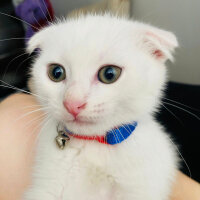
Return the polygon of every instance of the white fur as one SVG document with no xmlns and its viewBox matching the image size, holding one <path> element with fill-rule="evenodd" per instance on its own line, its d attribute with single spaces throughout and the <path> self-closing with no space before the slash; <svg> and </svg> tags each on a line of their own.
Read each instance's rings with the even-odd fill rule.
<svg viewBox="0 0 200 200">
<path fill-rule="evenodd" d="M 33 65 L 32 76 L 33 92 L 39 96 L 38 100 L 48 113 L 48 121 L 43 127 L 40 134 L 35 166 L 33 172 L 33 181 L 31 186 L 24 195 L 23 200 L 129 200 L 168 200 L 173 182 L 175 178 L 177 166 L 177 156 L 169 138 L 161 127 L 154 119 L 152 115 L 158 108 L 167 77 L 164 62 L 168 59 L 172 59 L 172 52 L 178 44 L 173 34 L 145 24 L 106 15 L 104 16 L 88 16 L 64 21 L 43 29 L 30 40 L 28 51 L 32 51 L 36 48 L 40 48 L 41 52 Z M 84 141 L 72 138 L 65 150 L 58 150 L 54 140 L 57 134 L 56 127 L 59 121 L 66 125 L 68 129 L 76 133 L 91 135 L 97 134 L 101 135 L 112 128 L 135 120 L 139 124 L 131 136 L 120 144 L 112 146 L 89 141 Z M 104 84 L 100 82 L 93 84 L 93 80 L 99 68 L 106 64 L 112 64 L 122 67 L 122 74 L 116 82 L 111 84 Z M 87 100 L 87 107 L 82 110 L 79 117 L 84 121 L 93 122 L 90 124 L 78 124 L 70 122 L 73 118 L 66 110 L 62 104 L 65 99 Z M 65 67 L 67 77 L 65 81 L 57 83 L 50 80 L 47 75 L 47 67 L 49 63 L 58 63 Z M 158 56 L 154 53 L 157 49 L 163 56 Z"/>
</svg>

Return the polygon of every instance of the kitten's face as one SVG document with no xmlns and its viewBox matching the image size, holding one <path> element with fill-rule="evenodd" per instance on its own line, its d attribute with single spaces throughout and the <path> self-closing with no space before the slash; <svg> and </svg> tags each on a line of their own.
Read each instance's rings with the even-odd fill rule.
<svg viewBox="0 0 200 200">
<path fill-rule="evenodd" d="M 166 70 L 163 64 L 165 60 L 171 56 L 170 52 L 177 44 L 174 36 L 170 33 L 141 24 L 114 18 L 108 16 L 100 17 L 96 17 L 88 16 L 88 17 L 51 26 L 36 34 L 30 41 L 29 49 L 41 48 L 41 52 L 34 64 L 32 71 L 32 76 L 33 92 L 40 96 L 39 100 L 53 118 L 60 122 L 64 123 L 68 129 L 76 133 L 89 135 L 102 134 L 106 131 L 116 126 L 138 120 L 151 114 L 159 104 L 159 100 L 166 77 Z"/>
</svg>

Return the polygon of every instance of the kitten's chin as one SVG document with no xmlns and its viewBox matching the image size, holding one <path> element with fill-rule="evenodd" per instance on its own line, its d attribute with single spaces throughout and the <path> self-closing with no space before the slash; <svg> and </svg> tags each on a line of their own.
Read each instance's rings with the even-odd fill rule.
<svg viewBox="0 0 200 200">
<path fill-rule="evenodd" d="M 80 119 L 78 120 L 66 120 L 65 123 L 64 123 L 67 129 L 68 130 L 73 133 L 83 135 L 89 135 L 87 136 L 96 135 L 104 135 L 106 132 L 106 128 L 102 127 L 102 124 L 100 122 L 96 121 L 80 120 Z"/>
<path fill-rule="evenodd" d="M 74 119 L 72 120 L 68 120 L 67 123 L 75 126 L 85 126 L 93 125 L 97 124 L 93 121 L 87 121 L 78 119 Z"/>
</svg>

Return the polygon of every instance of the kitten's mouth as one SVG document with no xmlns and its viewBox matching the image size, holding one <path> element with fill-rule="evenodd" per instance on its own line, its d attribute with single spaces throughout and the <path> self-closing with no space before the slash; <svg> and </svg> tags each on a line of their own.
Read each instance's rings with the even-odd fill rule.
<svg viewBox="0 0 200 200">
<path fill-rule="evenodd" d="M 75 124 L 80 125 L 90 125 L 95 124 L 93 123 L 95 122 L 91 121 L 82 120 L 78 118 L 74 118 L 73 120 L 69 120 L 66 122 Z"/>
</svg>

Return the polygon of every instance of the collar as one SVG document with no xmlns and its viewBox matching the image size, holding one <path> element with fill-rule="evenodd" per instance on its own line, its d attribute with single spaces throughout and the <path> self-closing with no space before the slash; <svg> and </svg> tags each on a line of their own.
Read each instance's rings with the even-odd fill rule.
<svg viewBox="0 0 200 200">
<path fill-rule="evenodd" d="M 93 141 L 95 140 L 99 142 L 100 143 L 108 144 L 112 145 L 120 143 L 125 140 L 132 134 L 135 129 L 137 125 L 137 122 L 133 122 L 133 123 L 123 125 L 117 128 L 115 128 L 107 132 L 105 136 L 97 136 L 99 135 L 91 136 L 79 135 L 71 132 L 65 128 L 65 129 L 69 136 L 79 139 L 85 140 L 89 140 Z"/>
</svg>

